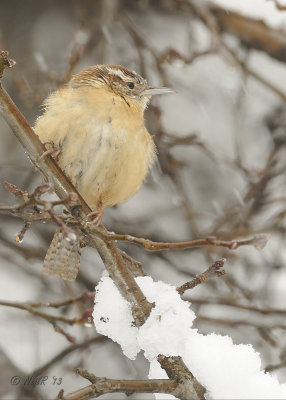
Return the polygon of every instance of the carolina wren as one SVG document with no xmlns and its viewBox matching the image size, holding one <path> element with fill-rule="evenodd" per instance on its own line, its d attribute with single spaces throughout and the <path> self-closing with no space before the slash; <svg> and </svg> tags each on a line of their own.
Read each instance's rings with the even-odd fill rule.
<svg viewBox="0 0 286 400">
<path fill-rule="evenodd" d="M 73 77 L 67 87 L 53 93 L 45 101 L 45 113 L 36 120 L 35 131 L 43 143 L 52 141 L 60 151 L 58 162 L 60 166 L 92 210 L 97 211 L 100 219 L 103 209 L 125 201 L 139 190 L 155 157 L 155 146 L 152 138 L 145 127 L 143 113 L 152 95 L 173 92 L 167 88 L 153 88 L 148 85 L 146 80 L 136 73 L 117 65 L 96 65 L 84 69 Z M 58 228 L 45 258 L 43 268 L 44 272 L 50 275 L 57 275 L 67 280 L 75 280 L 79 268 L 80 250 L 79 241 L 73 242 L 65 241 L 62 231 Z"/>
</svg>

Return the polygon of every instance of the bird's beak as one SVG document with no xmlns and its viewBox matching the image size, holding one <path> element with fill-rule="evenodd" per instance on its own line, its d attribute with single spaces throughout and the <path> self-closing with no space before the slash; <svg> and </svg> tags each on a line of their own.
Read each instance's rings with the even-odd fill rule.
<svg viewBox="0 0 286 400">
<path fill-rule="evenodd" d="M 158 88 L 149 87 L 149 88 L 145 90 L 140 94 L 145 95 L 151 95 L 168 94 L 174 93 L 176 92 L 172 89 L 165 87 L 156 87 Z"/>
</svg>

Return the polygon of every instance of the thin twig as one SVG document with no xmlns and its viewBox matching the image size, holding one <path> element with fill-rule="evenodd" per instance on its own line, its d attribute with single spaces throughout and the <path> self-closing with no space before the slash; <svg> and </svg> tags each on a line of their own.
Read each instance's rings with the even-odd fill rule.
<svg viewBox="0 0 286 400">
<path fill-rule="evenodd" d="M 182 295 L 186 290 L 191 289 L 192 289 L 198 285 L 204 283 L 209 279 L 216 276 L 217 277 L 223 276 L 226 272 L 222 269 L 227 259 L 223 258 L 214 262 L 208 269 L 201 274 L 197 275 L 193 280 L 188 282 L 177 288 L 178 293 Z"/>
<path fill-rule="evenodd" d="M 56 364 L 61 361 L 68 355 L 78 350 L 83 350 L 88 347 L 92 344 L 97 342 L 99 343 L 103 342 L 107 340 L 104 336 L 98 335 L 94 336 L 96 337 L 92 337 L 86 340 L 79 343 L 75 343 L 69 346 L 60 352 L 47 362 L 35 370 L 30 374 L 33 376 L 39 376 L 43 374 L 43 373 L 47 371 Z"/>
<path fill-rule="evenodd" d="M 207 322 L 212 324 L 216 324 L 229 327 L 243 326 L 247 326 L 254 327 L 260 329 L 265 329 L 266 325 L 264 324 L 258 323 L 252 320 L 241 320 L 229 319 L 219 318 L 204 316 L 198 316 L 195 320 L 196 324 L 199 322 Z M 278 323 L 270 326 L 267 326 L 267 328 L 271 330 L 276 329 L 281 329 L 286 330 L 286 325 L 284 324 Z"/>
<path fill-rule="evenodd" d="M 187 300 L 191 302 L 191 303 L 203 305 L 207 304 L 208 305 L 220 305 L 232 307 L 248 311 L 255 312 L 256 312 L 263 315 L 271 315 L 275 314 L 278 315 L 286 315 L 286 309 L 263 308 L 250 305 L 242 304 L 237 303 L 231 299 L 223 298 L 205 298 L 187 297 Z"/>
<path fill-rule="evenodd" d="M 41 307 L 58 308 L 60 307 L 78 303 L 79 302 L 89 302 L 93 303 L 94 302 L 95 292 L 89 292 L 85 290 L 84 292 L 77 296 L 63 301 L 55 302 L 50 302 L 46 303 L 40 302 L 34 302 L 26 303 L 30 306 L 36 308 Z"/>
<path fill-rule="evenodd" d="M 136 393 L 159 393 L 170 394 L 175 393 L 178 383 L 173 380 L 167 379 L 134 380 L 128 380 L 108 379 L 104 377 L 98 377 L 85 370 L 79 368 L 75 370 L 77 374 L 90 381 L 92 385 L 83 388 L 74 392 L 62 396 L 62 400 L 85 400 L 98 397 L 108 393 L 116 393 L 120 392 L 129 395 Z"/>
<path fill-rule="evenodd" d="M 137 244 L 143 247 L 148 250 L 153 251 L 158 251 L 172 249 L 185 249 L 203 246 L 212 246 L 225 247 L 230 250 L 234 250 L 241 246 L 249 245 L 253 246 L 258 249 L 262 249 L 266 244 L 268 239 L 268 235 L 261 234 L 248 239 L 226 241 L 220 240 L 213 236 L 210 236 L 205 238 L 182 242 L 155 242 L 148 239 L 140 238 L 135 237 L 127 234 L 117 234 L 109 232 L 102 232 L 104 236 L 111 239 L 119 241 L 125 241 Z M 101 231 L 101 228 L 98 230 Z"/>
<path fill-rule="evenodd" d="M 70 325 L 78 324 L 79 325 L 83 324 L 86 320 L 87 318 L 80 317 L 78 318 L 70 318 L 63 316 L 54 315 L 46 313 L 32 306 L 27 303 L 14 302 L 10 301 L 0 300 L 0 305 L 19 309 L 27 311 L 34 315 L 42 318 L 51 323 L 59 321 L 62 322 L 66 323 Z"/>
</svg>

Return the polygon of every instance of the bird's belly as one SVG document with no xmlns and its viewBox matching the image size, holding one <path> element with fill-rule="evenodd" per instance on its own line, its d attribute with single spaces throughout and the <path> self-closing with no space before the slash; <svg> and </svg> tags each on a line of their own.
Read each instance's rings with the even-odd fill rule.
<svg viewBox="0 0 286 400">
<path fill-rule="evenodd" d="M 123 131 L 113 132 L 108 125 L 100 126 L 97 130 L 95 126 L 78 136 L 74 136 L 71 131 L 68 137 L 61 145 L 62 151 L 59 161 L 61 167 L 91 208 L 95 209 L 101 204 L 105 207 L 114 205 L 125 201 L 140 188 L 145 177 L 153 154 L 153 143 L 151 138 L 145 129 L 143 129 L 130 136 Z"/>
</svg>

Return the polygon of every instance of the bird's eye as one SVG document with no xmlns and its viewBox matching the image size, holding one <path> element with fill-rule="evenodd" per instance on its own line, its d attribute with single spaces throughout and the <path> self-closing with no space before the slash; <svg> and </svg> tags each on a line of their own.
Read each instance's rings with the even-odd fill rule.
<svg viewBox="0 0 286 400">
<path fill-rule="evenodd" d="M 132 82 L 128 82 L 126 83 L 127 85 L 130 89 L 134 89 L 134 83 Z"/>
</svg>

